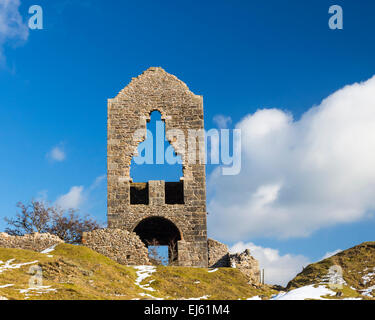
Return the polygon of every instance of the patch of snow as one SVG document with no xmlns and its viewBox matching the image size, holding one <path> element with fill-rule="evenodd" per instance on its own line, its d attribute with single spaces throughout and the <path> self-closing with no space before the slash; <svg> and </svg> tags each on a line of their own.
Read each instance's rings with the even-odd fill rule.
<svg viewBox="0 0 375 320">
<path fill-rule="evenodd" d="M 9 300 L 5 297 L 0 296 L 0 301 L 2 301 Z"/>
<path fill-rule="evenodd" d="M 56 244 L 52 246 L 40 252 L 40 253 L 45 254 L 47 254 L 55 250 L 55 249 L 57 245 L 58 244 Z"/>
<path fill-rule="evenodd" d="M 200 281 L 195 281 L 194 284 L 200 284 Z"/>
<path fill-rule="evenodd" d="M 154 300 L 165 300 L 162 298 L 158 298 L 146 293 L 139 293 L 139 295 L 144 297 L 148 297 Z"/>
<path fill-rule="evenodd" d="M 51 288 L 51 286 L 38 286 L 36 287 L 32 287 L 25 289 L 18 289 L 20 293 L 24 294 L 28 294 L 32 293 L 41 294 L 51 292 L 55 292 L 58 290 L 56 289 Z"/>
<path fill-rule="evenodd" d="M 137 273 L 137 278 L 135 282 L 135 284 L 143 290 L 154 291 L 156 290 L 151 287 L 149 287 L 153 280 L 152 280 L 148 283 L 144 285 L 141 285 L 141 284 L 146 278 L 150 277 L 152 273 L 156 272 L 156 267 L 152 266 L 137 266 L 133 268 L 137 270 L 136 275 Z"/>
<path fill-rule="evenodd" d="M 210 273 L 212 273 L 218 271 L 218 268 L 216 268 L 212 270 L 207 271 Z"/>
<path fill-rule="evenodd" d="M 327 300 L 321 297 L 323 296 L 334 296 L 337 294 L 331 290 L 326 288 L 326 287 L 321 285 L 317 287 L 314 287 L 314 285 L 309 285 L 303 287 L 292 290 L 288 292 L 283 292 L 277 295 L 272 297 L 271 300 L 303 300 L 308 299 L 325 300 Z"/>
<path fill-rule="evenodd" d="M 0 273 L 1 273 L 7 270 L 12 269 L 18 269 L 22 267 L 23 266 L 39 263 L 38 262 L 37 260 L 32 262 L 25 263 L 21 263 L 17 264 L 18 263 L 12 264 L 12 262 L 16 260 L 15 259 L 11 259 L 4 263 L 5 262 L 0 262 Z"/>
<path fill-rule="evenodd" d="M 9 287 L 14 286 L 14 284 L 8 284 L 0 286 L 0 289 L 4 288 L 8 288 Z"/>
<path fill-rule="evenodd" d="M 255 296 L 247 299 L 245 300 L 262 300 L 259 296 Z"/>
<path fill-rule="evenodd" d="M 374 289 L 375 291 L 375 286 L 372 286 L 366 289 L 358 290 L 360 291 L 362 295 L 370 297 L 373 297 L 372 292 Z"/>
<path fill-rule="evenodd" d="M 363 283 L 363 284 L 367 285 L 366 284 L 371 281 L 373 276 L 375 276 L 375 272 L 371 272 L 367 274 L 362 277 Z"/>
</svg>

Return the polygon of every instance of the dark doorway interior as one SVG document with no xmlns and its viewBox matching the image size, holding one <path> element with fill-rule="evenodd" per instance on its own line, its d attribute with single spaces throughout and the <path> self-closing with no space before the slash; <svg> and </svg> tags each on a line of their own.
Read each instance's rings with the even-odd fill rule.
<svg viewBox="0 0 375 320">
<path fill-rule="evenodd" d="M 137 225 L 134 231 L 141 239 L 148 249 L 151 245 L 152 247 L 159 246 L 168 246 L 168 259 L 169 265 L 176 264 L 178 260 L 178 254 L 177 241 L 181 240 L 181 236 L 179 231 L 177 227 L 170 220 L 160 217 L 151 217 L 143 220 Z"/>
</svg>

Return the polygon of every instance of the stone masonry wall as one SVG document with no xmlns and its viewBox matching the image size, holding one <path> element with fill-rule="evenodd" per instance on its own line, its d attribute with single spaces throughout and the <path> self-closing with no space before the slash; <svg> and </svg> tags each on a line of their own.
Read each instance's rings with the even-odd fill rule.
<svg viewBox="0 0 375 320">
<path fill-rule="evenodd" d="M 229 251 L 227 246 L 224 244 L 212 239 L 208 239 L 208 264 L 210 268 L 225 267 L 230 267 L 229 255 Z"/>
<path fill-rule="evenodd" d="M 260 282 L 260 274 L 259 263 L 255 258 L 251 256 L 250 251 L 251 250 L 247 249 L 245 251 L 241 253 L 231 254 L 230 257 L 230 262 L 231 266 L 238 269 L 246 276 L 250 283 L 255 284 L 259 284 Z"/>
<path fill-rule="evenodd" d="M 98 229 L 93 231 L 83 233 L 82 240 L 82 245 L 86 246 L 95 251 L 106 256 L 111 259 L 123 265 L 151 265 L 148 256 L 148 250 L 140 239 L 135 233 L 124 230 L 116 229 Z"/>
<path fill-rule="evenodd" d="M 12 248 L 30 250 L 40 252 L 57 244 L 65 242 L 56 236 L 46 233 L 41 234 L 39 233 L 28 234 L 23 236 L 12 236 L 6 233 L 0 233 L 0 247 L 5 248 Z"/>
<path fill-rule="evenodd" d="M 107 144 L 108 202 L 108 227 L 122 229 L 132 232 L 140 222 L 149 217 L 163 217 L 172 222 L 179 230 L 181 234 L 181 252 L 178 256 L 178 264 L 187 266 L 208 267 L 206 212 L 205 164 L 199 162 L 198 155 L 195 163 L 190 162 L 185 151 L 190 130 L 204 130 L 203 98 L 192 93 L 184 83 L 161 68 L 150 68 L 141 75 L 134 79 L 114 98 L 108 100 L 108 140 Z M 147 122 L 150 118 L 150 114 L 155 110 L 159 111 L 165 124 L 167 138 L 177 153 L 182 157 L 184 204 L 166 204 L 164 197 L 164 182 L 149 182 L 149 204 L 130 204 L 130 188 L 132 181 L 130 175 L 130 167 L 132 158 L 137 155 L 137 147 L 146 137 Z M 168 134 L 168 130 L 174 130 L 175 134 Z M 198 137 L 197 144 L 203 142 Z M 185 139 L 180 139 L 182 132 Z"/>
</svg>

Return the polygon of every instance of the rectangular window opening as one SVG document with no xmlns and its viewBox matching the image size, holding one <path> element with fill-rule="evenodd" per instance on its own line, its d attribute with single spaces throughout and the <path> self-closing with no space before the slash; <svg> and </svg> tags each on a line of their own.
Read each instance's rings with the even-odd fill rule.
<svg viewBox="0 0 375 320">
<path fill-rule="evenodd" d="M 168 204 L 184 204 L 184 188 L 183 181 L 179 181 L 181 182 L 165 182 L 165 203 Z"/>
<path fill-rule="evenodd" d="M 130 186 L 130 204 L 133 205 L 143 204 L 144 205 L 149 205 L 149 187 L 148 183 L 131 183 Z"/>
</svg>

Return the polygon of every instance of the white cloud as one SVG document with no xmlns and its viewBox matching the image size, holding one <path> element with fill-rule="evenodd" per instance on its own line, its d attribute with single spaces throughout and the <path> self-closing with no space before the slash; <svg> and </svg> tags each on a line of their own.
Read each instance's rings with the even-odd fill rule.
<svg viewBox="0 0 375 320">
<path fill-rule="evenodd" d="M 232 120 L 230 116 L 219 115 L 215 115 L 217 116 L 214 116 L 213 120 L 217 125 L 219 129 L 226 129 L 231 122 L 232 124 Z"/>
<path fill-rule="evenodd" d="M 91 191 L 99 187 L 104 180 L 105 180 L 107 176 L 105 175 L 101 175 L 100 177 L 99 175 L 91 185 L 89 188 L 90 192 Z"/>
<path fill-rule="evenodd" d="M 56 205 L 63 209 L 67 210 L 68 209 L 79 209 L 81 205 L 84 201 L 85 199 L 84 190 L 83 186 L 73 186 L 69 191 L 68 193 L 61 196 L 56 200 Z"/>
<path fill-rule="evenodd" d="M 328 252 L 323 256 L 321 260 L 324 260 L 333 256 L 343 251 L 341 250 L 343 249 L 337 249 L 337 250 L 329 252 Z"/>
<path fill-rule="evenodd" d="M 258 236 L 279 238 L 298 237 L 306 237 L 318 229 L 343 223 L 349 223 L 368 217 L 375 207 L 375 133 L 375 76 L 368 81 L 347 86 L 326 98 L 321 104 L 310 109 L 298 121 L 294 120 L 291 114 L 277 109 L 264 109 L 247 116 L 235 126 L 242 130 L 242 172 L 236 176 L 222 176 L 219 169 L 213 172 L 208 180 L 209 193 L 211 200 L 208 204 L 209 222 L 212 233 L 227 241 L 237 241 Z"/>
<path fill-rule="evenodd" d="M 20 4 L 20 0 L 0 0 L 0 64 L 3 64 L 5 60 L 3 53 L 3 47 L 6 42 L 11 41 L 23 41 L 27 40 L 29 32 L 27 26 L 24 22 L 20 14 L 19 10 Z"/>
<path fill-rule="evenodd" d="M 66 158 L 66 154 L 62 147 L 60 146 L 55 146 L 47 155 L 48 157 L 54 161 L 61 162 L 65 160 Z"/>
<path fill-rule="evenodd" d="M 86 204 L 92 195 L 92 192 L 100 186 L 105 179 L 107 175 L 102 175 L 97 177 L 91 185 L 86 189 L 82 186 L 72 186 L 68 193 L 65 194 L 58 197 L 55 203 L 56 205 L 65 210 L 70 209 L 82 209 L 82 206 Z"/>
<path fill-rule="evenodd" d="M 299 273 L 310 263 L 308 258 L 302 255 L 291 255 L 293 254 L 280 255 L 279 251 L 275 249 L 261 247 L 250 242 L 248 243 L 238 242 L 230 248 L 230 253 L 242 252 L 246 249 L 250 249 L 251 255 L 259 261 L 260 268 L 265 270 L 265 283 L 270 284 L 276 284 L 284 286 Z"/>
</svg>

